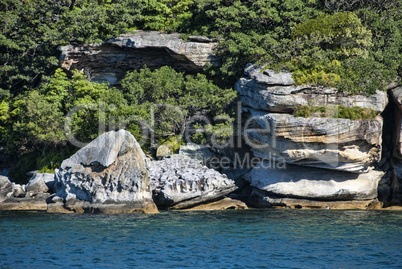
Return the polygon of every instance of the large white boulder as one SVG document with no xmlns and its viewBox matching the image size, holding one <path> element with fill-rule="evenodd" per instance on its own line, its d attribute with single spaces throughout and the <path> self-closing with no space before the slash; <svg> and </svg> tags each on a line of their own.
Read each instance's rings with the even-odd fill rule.
<svg viewBox="0 0 402 269">
<path fill-rule="evenodd" d="M 56 172 L 56 178 L 55 187 L 57 191 L 57 196 L 63 200 L 66 208 L 76 212 L 96 212 L 115 213 L 148 212 L 148 213 L 157 212 L 157 208 L 152 200 L 152 195 L 149 186 L 149 179 L 146 167 L 146 158 L 137 141 L 128 131 L 121 130 L 117 132 L 113 131 L 103 134 L 90 143 L 68 159 L 63 162 L 60 169 Z"/>
</svg>

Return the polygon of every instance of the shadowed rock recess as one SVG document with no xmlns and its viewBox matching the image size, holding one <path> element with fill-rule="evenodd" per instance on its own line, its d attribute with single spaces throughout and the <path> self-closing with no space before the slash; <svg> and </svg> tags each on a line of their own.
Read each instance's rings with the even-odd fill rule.
<svg viewBox="0 0 402 269">
<path fill-rule="evenodd" d="M 252 190 L 249 199 L 250 204 L 257 207 L 283 206 L 292 207 L 327 208 L 362 208 L 377 207 L 377 186 L 386 173 L 375 170 L 374 166 L 381 158 L 383 120 L 378 114 L 383 111 L 388 102 L 386 93 L 378 91 L 373 96 L 349 96 L 339 93 L 336 89 L 306 86 L 295 86 L 289 73 L 282 72 L 278 74 L 271 70 L 249 64 L 245 68 L 246 77 L 238 80 L 235 87 L 239 94 L 243 105 L 243 112 L 248 120 L 244 132 L 244 137 L 255 156 L 261 158 L 262 162 L 244 177 L 251 184 Z M 377 112 L 378 117 L 368 120 L 355 120 L 314 116 L 306 118 L 297 117 L 292 114 L 296 107 L 302 105 L 332 107 L 336 106 L 369 108 Z"/>
<path fill-rule="evenodd" d="M 93 77 L 93 81 L 107 81 L 111 84 L 118 84 L 128 71 L 138 70 L 146 66 L 152 70 L 166 65 L 172 67 L 177 71 L 190 73 L 201 72 L 205 64 L 218 64 L 218 60 L 214 55 L 213 51 L 217 44 L 208 39 L 201 42 L 199 38 L 193 38 L 194 41 L 185 41 L 180 38 L 180 34 L 175 33 L 169 34 L 153 31 L 146 32 L 142 31 L 136 31 L 132 34 L 125 34 L 100 44 L 86 45 L 75 45 L 71 44 L 66 46 L 60 47 L 61 54 L 60 58 L 62 67 L 67 70 L 84 70 L 89 76 Z"/>
</svg>

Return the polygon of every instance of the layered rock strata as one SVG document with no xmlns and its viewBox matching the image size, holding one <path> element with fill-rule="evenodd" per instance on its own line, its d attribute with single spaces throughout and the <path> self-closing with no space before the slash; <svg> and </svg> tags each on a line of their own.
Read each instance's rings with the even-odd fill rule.
<svg viewBox="0 0 402 269">
<path fill-rule="evenodd" d="M 268 207 L 273 206 L 287 206 L 294 205 L 298 199 L 304 200 L 301 206 L 306 207 L 319 207 L 323 208 L 327 207 L 334 208 L 335 204 L 334 201 L 342 201 L 342 204 L 346 204 L 351 201 L 359 201 L 352 204 L 358 208 L 366 207 L 377 198 L 378 188 L 378 184 L 385 174 L 383 171 L 371 170 L 366 173 L 361 174 L 339 171 L 333 171 L 329 172 L 323 169 L 303 167 L 289 164 L 280 167 L 270 166 L 269 163 L 263 162 L 244 177 L 249 181 L 254 190 L 251 195 L 250 199 L 250 203 L 258 208 L 264 205 Z M 311 203 L 307 203 L 310 199 Z"/>
<path fill-rule="evenodd" d="M 373 163 L 380 160 L 381 153 L 382 133 L 382 118 L 378 117 L 372 120 L 358 120 L 323 118 L 310 118 L 296 117 L 289 114 L 271 113 L 250 109 L 244 109 L 250 113 L 251 121 L 244 133 L 245 139 L 249 144 L 255 156 L 265 159 L 271 159 L 300 165 L 344 171 L 355 172 L 364 172 Z"/>
<path fill-rule="evenodd" d="M 348 207 L 344 205 L 335 206 L 338 201 L 344 204 L 351 202 L 351 208 L 368 208 L 370 204 L 374 207 L 379 182 L 384 176 L 383 172 L 373 170 L 372 165 L 380 160 L 381 152 L 383 121 L 380 116 L 370 120 L 353 120 L 338 118 L 321 117 L 314 115 L 308 118 L 296 117 L 292 114 L 296 108 L 303 105 L 328 107 L 328 109 L 336 109 L 336 105 L 347 107 L 359 107 L 374 110 L 378 114 L 383 111 L 388 102 L 387 93 L 378 91 L 373 96 L 349 96 L 339 93 L 336 89 L 305 86 L 295 86 L 290 73 L 283 72 L 279 73 L 249 64 L 245 70 L 246 77 L 238 80 L 235 87 L 240 96 L 246 120 L 244 127 L 244 138 L 254 155 L 262 160 L 260 164 L 266 168 L 256 167 L 245 176 L 253 189 L 250 199 L 250 204 L 258 207 L 281 206 L 295 206 L 303 202 L 303 207 L 337 208 Z"/>
<path fill-rule="evenodd" d="M 311 105 L 312 99 L 317 102 L 313 105 L 321 106 L 342 105 L 347 107 L 356 106 L 372 109 L 376 111 L 382 111 L 387 103 L 387 97 L 385 93 L 379 92 L 372 96 L 367 97 L 361 96 L 342 96 L 333 89 L 305 87 L 303 91 L 294 91 L 293 81 L 287 72 L 277 74 L 271 70 L 263 71 L 262 67 L 258 68 L 252 65 L 248 65 L 245 70 L 247 77 L 239 80 L 236 85 L 245 111 L 249 113 L 249 119 L 245 124 L 245 138 L 255 155 L 262 158 L 277 159 L 290 163 L 314 167 L 361 173 L 365 171 L 369 166 L 380 159 L 382 138 L 382 117 L 377 117 L 371 120 L 353 120 L 337 118 L 325 118 L 313 117 L 305 118 L 292 116 L 291 112 L 299 105 Z"/>
<path fill-rule="evenodd" d="M 155 69 L 165 65 L 171 66 L 178 71 L 183 72 L 201 72 L 205 64 L 216 65 L 218 61 L 213 52 L 216 46 L 216 42 L 212 42 L 212 40 L 193 37 L 191 41 L 185 41 L 180 38 L 180 34 L 175 33 L 169 34 L 153 31 L 136 31 L 131 34 L 125 34 L 107 41 L 101 44 L 83 45 L 76 45 L 72 44 L 58 48 L 61 52 L 60 58 L 62 67 L 67 70 L 73 70 L 75 69 L 87 71 L 88 75 L 92 76 L 94 81 L 108 81 L 111 85 L 116 84 L 123 78 L 127 71 L 138 70 L 146 66 L 151 69 Z"/>
<path fill-rule="evenodd" d="M 292 113 L 295 107 L 301 105 L 320 106 L 341 105 L 345 107 L 358 107 L 369 108 L 379 113 L 383 111 L 388 102 L 388 98 L 386 93 L 382 91 L 378 91 L 373 95 L 369 96 L 361 95 L 355 95 L 349 96 L 339 92 L 334 88 L 311 87 L 307 85 L 295 86 L 291 74 L 282 72 L 278 74 L 271 70 L 266 70 L 262 67 L 257 67 L 249 63 L 245 69 L 245 77 L 238 80 L 235 85 L 235 88 L 239 94 L 243 105 L 259 110 L 283 113 Z"/>
</svg>

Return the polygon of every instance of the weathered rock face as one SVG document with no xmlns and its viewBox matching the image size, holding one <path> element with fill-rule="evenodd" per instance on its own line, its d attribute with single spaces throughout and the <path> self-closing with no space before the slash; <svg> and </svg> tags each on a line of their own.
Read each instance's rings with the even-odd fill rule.
<svg viewBox="0 0 402 269">
<path fill-rule="evenodd" d="M 336 201 L 322 201 L 307 199 L 281 198 L 268 196 L 266 193 L 256 189 L 254 189 L 249 196 L 249 202 L 253 207 L 262 208 L 268 208 L 272 207 L 279 208 L 294 208 L 317 209 L 340 209 L 344 210 L 351 209 L 378 209 L 382 208 L 382 203 L 377 200 L 379 199 L 362 200 L 358 200 L 344 201 L 340 200 Z"/>
<path fill-rule="evenodd" d="M 247 174 L 245 177 L 250 183 L 252 187 L 264 192 L 269 196 L 274 197 L 320 200 L 367 200 L 377 198 L 377 187 L 379 182 L 385 173 L 381 171 L 372 170 L 364 174 L 360 174 L 345 172 L 337 172 L 335 171 L 329 172 L 323 169 L 311 168 L 289 165 L 278 167 L 274 166 L 270 166 L 268 162 L 264 162 Z"/>
<path fill-rule="evenodd" d="M 13 187 L 11 182 L 8 178 L 4 176 L 0 176 L 0 202 L 1 202 L 8 198 L 12 195 L 13 191 Z"/>
<path fill-rule="evenodd" d="M 64 207 L 75 212 L 93 212 L 116 213 L 146 212 L 149 213 L 157 212 L 156 207 L 152 200 L 152 196 L 149 186 L 149 179 L 146 168 L 146 158 L 135 138 L 128 132 L 123 129 L 117 132 L 113 131 L 103 134 L 63 162 L 55 177 L 56 196 L 63 199 Z"/>
<path fill-rule="evenodd" d="M 0 210 L 34 210 L 45 211 L 47 208 L 47 201 L 51 195 L 50 193 L 31 191 L 26 193 L 26 186 L 24 185 L 16 184 L 12 182 L 6 177 L 0 175 Z"/>
<path fill-rule="evenodd" d="M 325 88 L 306 86 L 295 86 L 290 74 L 285 72 L 279 73 L 249 64 L 245 70 L 246 77 L 238 80 L 235 87 L 240 96 L 245 114 L 244 139 L 249 144 L 254 156 L 262 159 L 261 166 L 267 163 L 272 164 L 264 169 L 256 167 L 245 176 L 254 190 L 250 194 L 250 204 L 259 207 L 280 206 L 320 208 L 366 208 L 379 206 L 377 190 L 378 184 L 385 173 L 373 170 L 372 165 L 380 160 L 381 156 L 383 121 L 380 115 L 371 120 L 356 120 L 314 117 L 305 118 L 292 116 L 296 107 L 302 105 L 333 107 L 338 104 L 347 107 L 356 107 L 369 108 L 379 113 L 383 111 L 388 102 L 387 93 L 378 91 L 373 96 L 347 96 L 332 88 Z M 285 167 L 287 169 L 279 169 L 278 165 Z"/>
<path fill-rule="evenodd" d="M 51 189 L 53 188 L 54 182 L 54 174 L 46 173 L 36 173 L 30 180 L 26 187 L 26 191 L 34 193 L 47 192 Z"/>
<path fill-rule="evenodd" d="M 184 156 L 178 155 L 172 155 L 171 158 L 167 158 L 160 161 L 152 161 L 149 165 L 149 175 L 152 182 L 151 186 L 153 190 L 153 195 L 155 203 L 161 208 L 178 209 L 187 208 L 216 200 L 228 194 L 236 189 L 234 182 L 218 172 L 201 165 L 197 160 L 193 160 Z"/>
<path fill-rule="evenodd" d="M 347 107 L 353 107 L 355 106 L 372 109 L 377 112 L 382 112 L 387 104 L 388 100 L 386 92 L 377 91 L 376 94 L 369 96 L 358 95 L 348 96 L 338 92 L 333 88 L 325 88 L 313 87 L 304 85 L 300 86 L 293 86 L 294 82 L 290 73 L 284 73 L 282 72 L 278 74 L 271 70 L 266 70 L 262 67 L 258 67 L 248 64 L 245 70 L 246 78 L 240 78 L 236 83 L 235 88 L 238 92 L 243 105 L 256 109 L 272 112 L 291 113 L 297 105 L 303 105 L 319 106 L 340 105 Z"/>
<path fill-rule="evenodd" d="M 299 165 L 361 173 L 381 158 L 382 128 L 383 122 L 380 116 L 372 120 L 356 120 L 312 117 L 308 118 L 296 117 L 291 114 L 296 106 L 302 105 L 319 106 L 326 106 L 341 105 L 347 107 L 357 106 L 372 109 L 379 113 L 383 111 L 388 102 L 387 93 L 378 91 L 373 96 L 346 96 L 331 88 L 321 88 L 306 86 L 295 87 L 290 73 L 278 73 L 248 64 L 245 70 L 246 78 L 241 78 L 236 84 L 236 89 L 245 108 L 243 110 L 249 113 L 248 121 L 245 127 L 245 139 L 249 144 L 255 156 L 266 159 L 273 159 Z"/>
<path fill-rule="evenodd" d="M 254 155 L 261 158 L 277 160 L 300 165 L 353 172 L 363 172 L 374 162 L 379 160 L 381 154 L 382 130 L 382 119 L 379 117 L 373 120 L 358 120 L 323 118 L 308 118 L 296 117 L 288 114 L 268 113 L 251 109 L 248 109 L 251 119 L 249 127 L 245 131 L 245 138 L 250 144 Z"/>
<path fill-rule="evenodd" d="M 97 75 L 92 79 L 95 81 L 107 81 L 111 84 L 116 84 L 119 80 L 123 78 L 127 71 L 139 70 L 146 65 L 151 69 L 155 69 L 165 65 L 171 66 L 178 71 L 185 72 L 200 72 L 206 63 L 214 65 L 219 61 L 212 53 L 217 44 L 206 39 L 199 41 L 200 39 L 195 38 L 195 42 L 182 40 L 179 34 L 166 34 L 161 32 L 149 31 L 137 31 L 133 34 L 127 34 L 117 37 L 98 45 L 69 45 L 60 47 L 62 67 L 68 70 L 76 69 L 80 70 L 84 69 L 92 75 Z"/>
<path fill-rule="evenodd" d="M 186 211 L 204 211 L 221 210 L 235 209 L 234 210 L 246 209 L 248 208 L 246 204 L 244 202 L 227 197 L 224 198 L 210 203 L 209 203 L 196 206 L 191 208 L 185 209 L 183 210 Z"/>
</svg>

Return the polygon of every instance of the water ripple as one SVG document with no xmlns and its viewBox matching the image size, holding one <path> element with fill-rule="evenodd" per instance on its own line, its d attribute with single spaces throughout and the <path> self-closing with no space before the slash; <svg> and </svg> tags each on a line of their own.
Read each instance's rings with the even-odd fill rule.
<svg viewBox="0 0 402 269">
<path fill-rule="evenodd" d="M 249 210 L 245 211 L 201 212 L 165 212 L 153 215 L 136 214 L 124 215 L 66 215 L 35 213 L 0 212 L 0 268 L 25 268 L 29 267 L 52 268 L 56 267 L 99 268 L 153 268 L 157 267 L 172 268 L 243 268 L 247 267 L 260 268 L 396 268 L 402 264 L 402 212 L 367 211 L 289 210 Z"/>
</svg>

